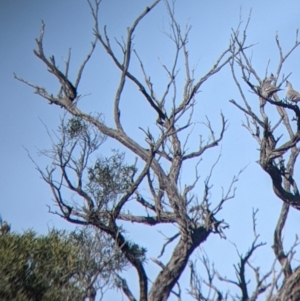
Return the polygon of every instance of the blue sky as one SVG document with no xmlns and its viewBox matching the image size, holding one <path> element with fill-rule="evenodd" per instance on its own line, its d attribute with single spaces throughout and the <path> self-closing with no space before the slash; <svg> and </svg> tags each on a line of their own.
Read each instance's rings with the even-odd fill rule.
<svg viewBox="0 0 300 301">
<path fill-rule="evenodd" d="M 62 111 L 34 94 L 31 89 L 13 78 L 13 72 L 31 82 L 47 87 L 54 94 L 57 90 L 57 84 L 40 61 L 34 55 L 35 39 L 39 34 L 41 19 L 46 25 L 44 48 L 48 56 L 54 54 L 61 67 L 70 47 L 72 47 L 71 74 L 74 78 L 79 66 L 89 49 L 93 36 L 92 29 L 93 23 L 87 2 L 78 0 L 9 0 L 0 0 L 0 44 L 1 64 L 0 73 L 1 83 L 0 110 L 0 180 L 1 186 L 0 215 L 11 224 L 14 231 L 20 231 L 30 228 L 44 234 L 49 227 L 72 228 L 68 223 L 49 213 L 46 205 L 53 205 L 51 192 L 41 179 L 27 155 L 25 148 L 42 167 L 50 163 L 38 154 L 38 149 L 50 148 L 51 144 L 43 123 L 51 130 L 56 130 Z M 236 242 L 244 253 L 247 249 L 252 237 L 251 213 L 253 208 L 259 208 L 257 222 L 262 241 L 266 241 L 270 244 L 258 253 L 268 264 L 272 262 L 271 242 L 276 219 L 282 204 L 273 194 L 270 180 L 257 164 L 258 154 L 256 142 L 241 125 L 244 116 L 227 101 L 233 99 L 241 101 L 227 67 L 202 86 L 198 104 L 199 123 L 207 114 L 216 130 L 220 128 L 220 110 L 224 113 L 230 124 L 221 146 L 222 158 L 211 181 L 214 185 L 212 199 L 219 200 L 223 186 L 225 190 L 234 174 L 247 165 L 237 184 L 236 198 L 225 205 L 220 217 L 230 223 L 231 227 L 227 234 L 229 240 Z M 228 44 L 231 30 L 237 26 L 241 8 L 242 18 L 245 22 L 252 7 L 252 16 L 247 36 L 249 44 L 257 44 L 252 49 L 253 63 L 258 73 L 263 77 L 269 59 L 269 70 L 274 72 L 279 57 L 275 42 L 275 34 L 277 30 L 284 50 L 293 45 L 296 31 L 300 24 L 300 1 L 241 1 L 177 0 L 176 15 L 183 27 L 187 21 L 192 27 L 188 45 L 192 64 L 197 65 L 196 75 L 204 74 L 212 65 L 217 57 Z M 174 48 L 163 32 L 169 26 L 165 7 L 162 2 L 145 18 L 136 32 L 134 44 L 158 90 L 162 89 L 166 77 L 160 65 L 160 61 L 169 64 Z M 118 72 L 99 44 L 94 55 L 86 69 L 79 93 L 86 96 L 80 105 L 85 112 L 102 112 L 108 125 L 112 122 L 111 100 L 118 82 Z M 120 39 L 126 35 L 126 29 L 150 1 L 126 0 L 103 0 L 100 13 L 101 26 L 106 25 L 110 36 Z M 143 139 L 138 125 L 148 126 L 146 107 L 135 99 L 139 92 L 129 85 L 123 109 L 125 127 L 135 139 Z M 210 237 L 204 249 L 217 249 L 215 261 L 220 263 L 225 256 L 236 260 L 234 248 L 226 241 L 222 241 L 217 237 Z M 300 90 L 300 48 L 286 62 L 283 73 L 293 72 L 290 78 L 296 89 Z M 299 225 L 299 214 L 292 209 L 286 230 L 286 246 L 290 244 Z M 205 179 L 209 167 L 219 154 L 220 148 L 208 153 L 204 158 L 200 183 Z M 103 147 L 103 155 L 109 155 L 111 148 L 120 146 L 109 140 Z M 148 238 L 136 232 L 141 244 L 152 246 Z M 222 265 L 223 272 L 232 269 L 232 264 Z M 139 71 L 137 63 L 133 62 L 133 70 Z M 223 251 L 222 256 L 217 256 L 220 246 Z M 132 160 L 133 155 L 127 154 L 128 161 Z M 199 189 L 200 198 L 202 192 L 200 184 Z"/>
</svg>

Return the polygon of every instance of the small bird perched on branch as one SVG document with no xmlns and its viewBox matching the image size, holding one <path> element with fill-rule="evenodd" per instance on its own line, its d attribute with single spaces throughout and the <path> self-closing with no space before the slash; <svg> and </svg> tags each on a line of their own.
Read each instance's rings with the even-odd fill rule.
<svg viewBox="0 0 300 301">
<path fill-rule="evenodd" d="M 7 225 L 9 224 L 5 221 L 2 222 L 1 220 L 0 231 L 0 235 L 4 235 L 9 233 L 10 231 L 10 225 Z"/>
<path fill-rule="evenodd" d="M 281 90 L 281 89 L 273 85 L 272 84 L 272 83 L 275 79 L 274 75 L 272 73 L 271 76 L 267 78 L 262 82 L 261 89 L 261 93 L 263 97 L 268 98 L 272 97 L 273 94 Z"/>
<path fill-rule="evenodd" d="M 286 87 L 287 87 L 286 91 L 286 95 L 287 99 L 293 102 L 294 102 L 298 103 L 296 102 L 300 101 L 300 93 L 294 90 L 291 83 L 288 81 L 286 81 Z"/>
</svg>

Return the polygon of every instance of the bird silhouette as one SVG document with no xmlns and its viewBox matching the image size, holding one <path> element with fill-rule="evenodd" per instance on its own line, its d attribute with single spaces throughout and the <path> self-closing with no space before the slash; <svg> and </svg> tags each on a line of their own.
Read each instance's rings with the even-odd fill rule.
<svg viewBox="0 0 300 301">
<path fill-rule="evenodd" d="M 286 88 L 287 86 L 286 92 L 286 96 L 289 101 L 296 102 L 296 104 L 299 100 L 300 102 L 300 93 L 294 90 L 291 83 L 288 81 L 286 81 Z"/>
<path fill-rule="evenodd" d="M 9 224 L 5 221 L 3 221 L 2 223 L 1 221 L 0 231 L 0 235 L 4 235 L 9 233 L 10 231 L 10 225 L 7 225 Z"/>
<path fill-rule="evenodd" d="M 281 89 L 273 85 L 272 84 L 272 83 L 275 79 L 274 75 L 272 73 L 271 76 L 267 78 L 262 82 L 261 89 L 261 93 L 263 97 L 268 98 L 272 97 L 273 94 L 283 89 Z"/>
</svg>

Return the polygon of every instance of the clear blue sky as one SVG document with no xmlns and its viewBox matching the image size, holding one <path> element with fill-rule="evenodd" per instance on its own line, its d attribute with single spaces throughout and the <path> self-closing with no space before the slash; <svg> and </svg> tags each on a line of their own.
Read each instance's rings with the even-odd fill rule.
<svg viewBox="0 0 300 301">
<path fill-rule="evenodd" d="M 1 80 L 0 111 L 0 215 L 11 224 L 14 231 L 20 231 L 30 228 L 44 234 L 49 227 L 68 228 L 72 227 L 56 216 L 49 214 L 46 205 L 53 205 L 51 193 L 47 186 L 40 178 L 26 152 L 25 147 L 34 159 L 43 166 L 50 163 L 37 154 L 37 150 L 47 148 L 51 145 L 43 123 L 51 130 L 56 130 L 62 111 L 34 94 L 31 89 L 13 78 L 13 72 L 33 83 L 49 88 L 54 94 L 57 90 L 57 84 L 40 61 L 34 55 L 35 39 L 39 34 L 41 19 L 46 25 L 44 49 L 49 56 L 54 54 L 61 67 L 69 49 L 72 48 L 72 63 L 71 74 L 75 75 L 79 65 L 89 49 L 93 36 L 92 31 L 93 23 L 87 3 L 83 0 L 0 0 L 0 47 L 1 61 L 0 76 Z M 259 255 L 272 259 L 271 246 L 272 232 L 282 203 L 273 194 L 269 178 L 257 165 L 258 154 L 256 142 L 241 125 L 244 116 L 227 101 L 233 99 L 240 101 L 228 67 L 204 85 L 199 96 L 199 123 L 206 114 L 211 119 L 216 131 L 220 127 L 219 114 L 222 109 L 230 124 L 222 144 L 222 158 L 213 178 L 213 198 L 219 199 L 222 187 L 226 188 L 234 174 L 248 164 L 237 185 L 236 198 L 226 205 L 220 216 L 228 221 L 232 227 L 226 234 L 231 241 L 236 241 L 242 252 L 246 251 L 252 237 L 251 208 L 260 208 L 257 222 L 262 241 L 271 242 Z M 270 72 L 277 66 L 278 54 L 274 38 L 277 30 L 285 50 L 294 43 L 295 31 L 300 25 L 300 2 L 295 0 L 285 1 L 245 1 L 177 0 L 177 16 L 183 26 L 188 21 L 192 26 L 189 44 L 192 63 L 198 66 L 196 74 L 201 75 L 210 68 L 220 53 L 228 44 L 231 28 L 235 28 L 238 23 L 241 8 L 243 20 L 247 20 L 250 8 L 252 8 L 252 17 L 248 32 L 248 43 L 258 43 L 252 50 L 254 64 L 262 78 L 270 58 Z M 162 2 L 143 21 L 136 33 L 135 46 L 158 89 L 165 78 L 158 59 L 167 64 L 173 52 L 171 44 L 162 31 L 169 25 L 165 7 Z M 80 94 L 90 94 L 81 102 L 81 108 L 87 112 L 102 112 L 108 124 L 112 121 L 111 100 L 118 82 L 117 71 L 106 54 L 98 45 L 94 56 L 85 72 L 85 77 L 79 89 Z M 107 24 L 109 36 L 120 38 L 126 35 L 126 28 L 151 0 L 103 0 L 100 20 L 102 25 Z M 126 127 L 133 137 L 141 138 L 140 124 L 147 126 L 147 118 L 142 105 L 134 103 L 134 112 L 124 107 Z M 222 270 L 232 269 L 235 253 L 233 247 L 216 237 L 211 237 L 205 245 L 205 249 L 217 249 L 215 261 L 222 261 L 226 256 L 232 259 Z M 286 63 L 284 73 L 293 72 L 291 80 L 300 91 L 300 50 L 296 50 Z M 286 231 L 287 247 L 299 225 L 299 214 L 292 210 Z M 202 183 L 206 176 L 207 166 L 216 159 L 220 149 L 215 149 L 204 159 Z M 111 147 L 119 146 L 109 141 L 104 148 L 108 155 Z M 150 245 L 144 236 L 138 234 L 142 244 Z M 129 87 L 129 91 L 134 97 L 136 92 Z M 224 250 L 221 257 L 217 255 L 220 249 Z M 128 97 L 129 105 L 136 101 Z"/>
</svg>

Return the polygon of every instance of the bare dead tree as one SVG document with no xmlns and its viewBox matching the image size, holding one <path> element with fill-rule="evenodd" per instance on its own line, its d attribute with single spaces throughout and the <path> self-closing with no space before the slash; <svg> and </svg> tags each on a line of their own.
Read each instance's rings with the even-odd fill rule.
<svg viewBox="0 0 300 301">
<path fill-rule="evenodd" d="M 199 179 L 197 163 L 208 150 L 217 146 L 223 138 L 227 123 L 225 118 L 221 113 L 221 128 L 217 136 L 208 118 L 205 124 L 207 129 L 208 140 L 202 139 L 202 134 L 197 148 L 189 150 L 188 143 L 191 132 L 191 127 L 195 122 L 194 112 L 198 93 L 203 84 L 249 47 L 245 45 L 246 36 L 240 37 L 241 25 L 233 32 L 227 48 L 222 52 L 213 65 L 203 76 L 196 78 L 189 62 L 188 37 L 191 27 L 187 26 L 184 30 L 176 20 L 174 2 L 165 2 L 170 21 L 170 31 L 169 36 L 175 48 L 175 55 L 171 67 L 163 66 L 168 78 L 164 92 L 159 96 L 138 52 L 133 46 L 134 33 L 139 23 L 162 1 L 156 0 L 141 13 L 127 30 L 127 38 L 122 42 L 116 41 L 122 52 L 122 57 L 118 56 L 111 41 L 106 27 L 101 31 L 98 17 L 101 0 L 88 1 L 94 21 L 95 39 L 87 56 L 81 65 L 74 83 L 69 77 L 70 55 L 67 60 L 65 71 L 60 70 L 53 55 L 48 59 L 43 46 L 45 27 L 43 23 L 34 53 L 45 65 L 50 73 L 56 77 L 61 86 L 56 96 L 43 87 L 35 85 L 15 75 L 17 79 L 33 88 L 38 95 L 56 105 L 63 107 L 72 117 L 69 123 L 63 122 L 60 128 L 60 135 L 53 145 L 53 149 L 44 153 L 53 161 L 52 165 L 45 170 L 37 166 L 44 180 L 50 187 L 59 210 L 55 212 L 68 221 L 80 225 L 91 225 L 104 232 L 113 240 L 128 262 L 137 272 L 139 288 L 139 300 L 143 301 L 166 300 L 173 290 L 195 249 L 205 242 L 210 234 L 217 234 L 224 238 L 224 230 L 229 225 L 216 217 L 226 201 L 234 197 L 235 193 L 234 185 L 239 177 L 234 177 L 228 189 L 215 204 L 210 201 L 213 166 L 205 182 L 202 199 L 194 192 Z M 120 80 L 114 99 L 114 127 L 107 126 L 101 118 L 101 111 L 97 117 L 84 112 L 78 106 L 80 102 L 79 86 L 83 71 L 93 52 L 97 43 L 101 45 L 120 72 Z M 169 260 L 165 263 L 155 260 L 161 269 L 149 290 L 148 279 L 144 263 L 146 254 L 145 249 L 127 239 L 120 222 L 127 222 L 151 226 L 167 224 L 176 225 L 177 232 L 163 245 L 162 254 L 167 244 L 177 241 Z M 124 89 L 128 81 L 134 84 L 140 92 L 140 96 L 156 114 L 155 127 L 141 128 L 145 136 L 146 147 L 133 138 L 125 131 L 121 116 L 120 105 L 122 101 Z M 121 154 L 117 152 L 108 159 L 99 158 L 91 164 L 92 157 L 102 144 L 104 137 L 112 138 L 134 154 L 144 163 L 139 169 L 136 162 L 132 165 L 126 165 Z M 185 183 L 184 190 L 180 188 L 180 176 L 185 165 L 190 159 L 195 162 L 195 180 L 191 183 Z M 125 279 L 116 273 L 117 283 L 129 300 L 136 300 Z M 134 202 L 146 211 L 146 215 L 137 215 L 125 210 L 129 202 Z M 130 63 L 136 57 L 145 78 L 141 79 L 130 71 Z M 180 56 L 184 62 L 185 82 L 182 89 L 178 79 Z M 152 199 L 145 198 L 140 188 L 143 183 L 147 183 Z M 67 189 L 76 195 L 76 200 L 66 200 L 65 194 Z M 180 300 L 180 290 L 177 295 Z"/>
<path fill-rule="evenodd" d="M 254 238 L 247 252 L 243 256 L 238 250 L 237 246 L 234 244 L 239 260 L 238 264 L 233 265 L 235 271 L 236 279 L 230 279 L 226 276 L 221 276 L 213 264 L 210 263 L 209 255 L 204 252 L 200 259 L 206 273 L 206 278 L 204 274 L 197 273 L 196 262 L 190 264 L 190 286 L 189 293 L 195 300 L 204 301 L 223 301 L 228 300 L 241 301 L 253 301 L 257 300 L 259 296 L 264 294 L 272 285 L 274 281 L 270 278 L 275 272 L 277 281 L 281 274 L 276 272 L 273 265 L 268 272 L 262 274 L 260 267 L 251 265 L 251 259 L 258 248 L 263 247 L 266 243 L 258 242 L 259 238 L 256 227 L 256 216 L 258 209 L 252 212 L 253 226 L 253 230 Z M 223 293 L 220 286 L 222 282 L 236 288 Z M 254 282 L 254 287 L 250 290 L 249 286 L 250 280 L 249 271 L 252 271 Z"/>
<path fill-rule="evenodd" d="M 259 163 L 263 170 L 269 174 L 272 180 L 274 192 L 281 200 L 297 209 L 300 209 L 300 198 L 297 184 L 294 178 L 294 168 L 299 152 L 297 145 L 300 139 L 300 124 L 299 117 L 300 112 L 298 106 L 284 99 L 280 99 L 276 92 L 264 96 L 264 85 L 266 80 L 260 78 L 250 60 L 245 52 L 241 51 L 238 57 L 230 63 L 234 80 L 239 90 L 245 106 L 243 107 L 231 99 L 232 103 L 245 113 L 246 118 L 246 122 L 243 124 L 255 139 L 260 147 L 260 156 Z M 246 96 L 240 84 L 235 66 L 239 67 L 243 80 L 258 99 L 259 103 L 259 114 L 252 109 Z M 296 48 L 300 43 L 296 38 L 295 44 L 284 56 L 281 48 L 278 35 L 276 40 L 280 56 L 280 59 L 274 79 L 275 87 L 284 63 L 288 57 Z M 265 110 L 266 105 L 272 105 L 276 107 L 279 115 L 279 119 L 272 122 Z M 279 89 L 283 83 L 289 76 L 283 74 L 282 79 L 278 86 Z M 278 135 L 277 132 L 282 130 L 285 129 L 287 135 Z M 281 144 L 278 143 L 283 137 L 287 140 Z M 290 118 L 290 113 L 294 115 L 295 119 Z M 257 81 L 257 84 L 253 83 L 253 79 Z"/>
<path fill-rule="evenodd" d="M 270 293 L 267 300 L 299 300 L 300 296 L 299 267 L 293 270 L 291 264 L 291 260 L 293 256 L 293 249 L 297 243 L 292 246 L 289 252 L 284 251 L 282 240 L 282 231 L 288 216 L 289 206 L 293 207 L 300 211 L 300 197 L 298 189 L 298 185 L 294 175 L 295 168 L 300 149 L 298 145 L 300 138 L 300 111 L 296 102 L 293 102 L 284 97 L 280 96 L 280 91 L 283 84 L 289 77 L 291 73 L 286 75 L 282 73 L 283 66 L 287 59 L 296 49 L 300 44 L 297 30 L 295 42 L 289 50 L 284 55 L 278 34 L 275 37 L 277 47 L 279 54 L 279 60 L 276 72 L 268 77 L 268 69 L 264 77 L 260 76 L 248 55 L 243 49 L 230 63 L 233 78 L 239 91 L 243 104 L 239 104 L 234 100 L 229 101 L 245 114 L 246 121 L 242 124 L 256 141 L 259 147 L 259 163 L 261 167 L 270 177 L 272 181 L 273 190 L 277 197 L 283 201 L 283 205 L 274 234 L 274 242 L 273 249 L 277 260 L 281 266 L 283 277 L 282 285 L 279 290 L 275 294 Z M 274 120 L 266 109 L 269 107 L 274 107 L 278 113 L 278 119 Z M 278 278 L 275 276 L 272 286 L 271 293 L 278 284 Z M 243 42 L 238 36 L 235 41 L 239 44 Z M 251 94 L 242 87 L 246 85 Z M 255 107 L 251 104 L 255 103 Z"/>
</svg>

